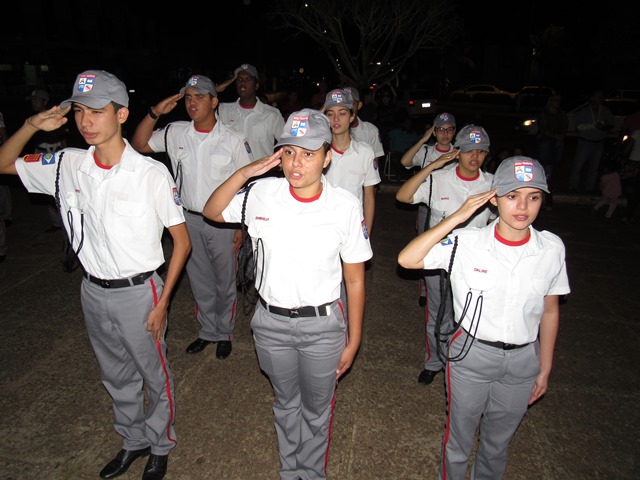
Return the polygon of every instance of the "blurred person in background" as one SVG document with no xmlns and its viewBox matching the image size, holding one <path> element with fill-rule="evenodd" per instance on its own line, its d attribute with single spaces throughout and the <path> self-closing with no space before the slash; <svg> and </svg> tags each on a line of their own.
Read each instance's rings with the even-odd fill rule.
<svg viewBox="0 0 640 480">
<path fill-rule="evenodd" d="M 375 101 L 375 90 L 368 89 L 363 92 L 362 98 L 362 105 L 359 109 L 359 117 L 364 121 L 370 122 L 374 124 L 377 122 L 378 113 L 378 109 L 377 105 Z"/>
<path fill-rule="evenodd" d="M 357 88 L 346 86 L 343 91 L 350 93 L 353 99 L 353 110 L 354 118 L 350 126 L 350 133 L 352 138 L 357 141 L 365 142 L 371 146 L 379 166 L 385 154 L 385 151 L 382 144 L 379 130 L 374 123 L 364 120 L 359 117 L 359 113 L 363 103 L 360 99 L 360 94 Z"/>
<path fill-rule="evenodd" d="M 394 175 L 398 176 L 401 180 L 406 179 L 409 175 L 408 169 L 402 167 L 401 160 L 405 152 L 413 146 L 418 141 L 418 134 L 414 128 L 412 118 L 408 115 L 401 120 L 400 124 L 389 131 L 389 148 L 391 167 Z"/>
<path fill-rule="evenodd" d="M 216 90 L 219 94 L 231 81 L 235 81 L 236 90 L 239 97 L 235 102 L 220 102 L 217 115 L 221 122 L 246 137 L 250 147 L 252 158 L 257 159 L 272 155 L 275 143 L 278 139 L 284 125 L 284 119 L 281 112 L 276 108 L 263 102 L 257 95 L 260 88 L 259 74 L 255 66 L 248 64 L 243 64 L 235 69 L 233 77 L 225 82 L 222 86 L 217 86 Z"/>
<path fill-rule="evenodd" d="M 555 188 L 555 181 L 554 172 L 562 160 L 564 145 L 564 141 L 568 128 L 568 118 L 566 112 L 561 108 L 562 98 L 560 94 L 552 94 L 549 98 L 545 107 L 536 120 L 537 129 L 536 144 L 537 158 L 542 165 L 547 176 L 547 180 L 550 193 L 546 194 L 545 209 L 551 209 L 553 205 L 553 192 Z"/>
<path fill-rule="evenodd" d="M 585 192 L 593 194 L 596 190 L 600 163 L 604 150 L 605 140 L 613 127 L 615 119 L 611 109 L 603 104 L 604 95 L 601 89 L 592 90 L 588 103 L 578 110 L 575 115 L 576 128 L 578 135 L 578 140 L 569 178 L 569 190 L 576 193 L 582 187 Z"/>
</svg>

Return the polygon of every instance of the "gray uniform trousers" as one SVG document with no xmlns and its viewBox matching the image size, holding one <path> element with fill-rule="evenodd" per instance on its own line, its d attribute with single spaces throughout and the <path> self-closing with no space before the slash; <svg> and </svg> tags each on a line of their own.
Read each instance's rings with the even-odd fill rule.
<svg viewBox="0 0 640 480">
<path fill-rule="evenodd" d="M 269 378 L 274 392 L 273 412 L 281 465 L 280 480 L 311 480 L 326 479 L 326 469 L 337 383 L 336 370 L 347 339 L 347 324 L 337 300 L 331 306 L 331 315 L 325 316 L 291 318 L 271 313 L 258 301 L 251 323 L 254 341 L 260 367 Z"/>
<path fill-rule="evenodd" d="M 199 338 L 210 341 L 232 341 L 235 321 L 237 293 L 236 280 L 237 257 L 234 252 L 233 241 L 235 230 L 232 226 L 220 224 L 213 224 L 199 215 L 185 212 L 186 223 L 192 243 L 191 253 L 185 265 L 191 288 L 196 304 L 196 317 L 201 326 Z"/>
<path fill-rule="evenodd" d="M 459 361 L 448 361 L 446 370 L 448 413 L 438 480 L 464 480 L 476 430 L 480 426 L 477 454 L 471 473 L 470 480 L 496 480 L 502 478 L 506 467 L 509 445 L 528 408 L 528 404 L 539 369 L 539 357 L 537 341 L 519 349 L 505 350 L 474 341 L 470 348 L 471 338 L 461 329 L 452 336 L 449 351 L 450 358 L 461 356 L 461 350 L 469 353 Z"/>
<path fill-rule="evenodd" d="M 81 301 L 87 332 L 100 368 L 102 382 L 113 401 L 113 415 L 114 429 L 124 437 L 123 449 L 136 450 L 151 446 L 151 454 L 166 455 L 176 444 L 176 435 L 174 430 L 175 408 L 174 382 L 169 363 L 166 357 L 166 344 L 164 340 L 156 342 L 147 330 L 148 315 L 157 302 L 164 285 L 162 278 L 155 272 L 144 284 L 121 288 L 103 288 L 83 279 L 81 287 Z M 143 385 L 147 389 L 148 403 L 146 412 Z"/>
</svg>

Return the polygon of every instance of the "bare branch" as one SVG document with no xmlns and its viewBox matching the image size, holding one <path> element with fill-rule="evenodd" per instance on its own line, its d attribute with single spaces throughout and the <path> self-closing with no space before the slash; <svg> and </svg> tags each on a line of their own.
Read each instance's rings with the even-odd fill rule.
<svg viewBox="0 0 640 480">
<path fill-rule="evenodd" d="M 452 2 L 445 0 L 406 0 L 399 2 L 384 0 L 306 0 L 274 0 L 274 10 L 279 25 L 297 35 L 306 35 L 320 47 L 334 67 L 341 81 L 361 87 L 374 83 L 390 83 L 398 76 L 409 59 L 419 50 L 441 48 L 450 44 L 458 27 L 458 21 L 453 12 Z"/>
</svg>

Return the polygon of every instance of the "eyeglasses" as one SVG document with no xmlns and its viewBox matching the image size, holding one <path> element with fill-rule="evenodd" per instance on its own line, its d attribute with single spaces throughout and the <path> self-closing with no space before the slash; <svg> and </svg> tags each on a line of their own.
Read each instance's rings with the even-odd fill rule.
<svg viewBox="0 0 640 480">
<path fill-rule="evenodd" d="M 450 134 L 454 133 L 455 129 L 454 127 L 445 128 L 441 127 L 437 128 L 436 127 L 436 132 L 439 133 L 446 133 Z"/>
</svg>

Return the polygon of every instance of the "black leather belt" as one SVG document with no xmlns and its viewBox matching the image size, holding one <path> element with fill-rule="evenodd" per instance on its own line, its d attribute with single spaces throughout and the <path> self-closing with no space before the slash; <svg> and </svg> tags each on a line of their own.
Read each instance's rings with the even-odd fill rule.
<svg viewBox="0 0 640 480">
<path fill-rule="evenodd" d="M 327 316 L 330 314 L 330 310 L 329 306 L 335 302 L 330 302 L 317 307 L 311 306 L 304 306 L 293 309 L 284 308 L 271 305 L 268 305 L 264 299 L 260 296 L 260 303 L 271 313 L 292 318 L 304 317 Z"/>
<path fill-rule="evenodd" d="M 84 275 L 89 281 L 104 288 L 122 288 L 131 286 L 136 285 L 142 285 L 148 278 L 152 276 L 155 270 L 135 275 L 129 278 L 108 280 L 104 279 L 100 279 L 89 274 L 85 272 Z"/>
<path fill-rule="evenodd" d="M 199 216 L 203 216 L 204 215 L 200 212 L 195 211 L 184 208 L 185 211 L 191 214 Z"/>
<path fill-rule="evenodd" d="M 475 338 L 475 340 L 483 344 L 504 350 L 511 350 L 526 347 L 530 343 L 524 344 L 516 344 L 506 343 L 498 341 L 491 341 Z"/>
<path fill-rule="evenodd" d="M 500 349 L 505 350 L 510 350 L 522 348 L 530 345 L 530 343 L 524 344 L 516 344 L 506 343 L 499 341 L 490 341 L 481 339 L 473 336 L 465 330 L 463 331 L 480 343 Z"/>
</svg>

